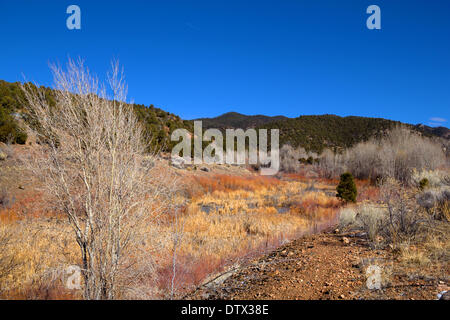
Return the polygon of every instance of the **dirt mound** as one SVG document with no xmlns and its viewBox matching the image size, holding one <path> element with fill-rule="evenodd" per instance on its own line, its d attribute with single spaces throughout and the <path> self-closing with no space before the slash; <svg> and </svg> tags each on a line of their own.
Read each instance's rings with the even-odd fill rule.
<svg viewBox="0 0 450 320">
<path fill-rule="evenodd" d="M 190 298 L 197 299 L 329 299 L 437 299 L 437 294 L 448 289 L 448 280 L 433 276 L 433 270 L 426 270 L 420 275 L 415 274 L 413 270 L 400 269 L 394 262 L 393 254 L 390 249 L 376 250 L 371 249 L 364 237 L 357 234 L 351 234 L 343 235 L 327 233 L 317 235 L 307 236 L 294 241 L 251 263 L 230 276 L 216 286 L 204 286 L 194 292 Z M 380 289 L 369 289 L 367 283 L 373 266 L 380 267 Z M 428 276 L 423 275 L 428 272 Z"/>
</svg>

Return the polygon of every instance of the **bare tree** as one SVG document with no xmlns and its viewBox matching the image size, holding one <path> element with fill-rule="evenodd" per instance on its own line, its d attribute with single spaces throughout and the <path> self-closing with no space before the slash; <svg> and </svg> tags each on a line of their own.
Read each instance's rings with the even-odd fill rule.
<svg viewBox="0 0 450 320">
<path fill-rule="evenodd" d="M 22 86 L 34 125 L 31 129 L 41 144 L 37 155 L 28 161 L 35 174 L 41 178 L 50 200 L 55 207 L 66 215 L 80 249 L 84 298 L 89 299 L 113 299 L 127 296 L 126 291 L 137 279 L 147 281 L 154 276 L 154 263 L 148 247 L 151 227 L 168 208 L 167 198 L 172 192 L 176 182 L 163 170 L 155 165 L 155 156 L 146 153 L 148 144 L 141 125 L 138 121 L 131 105 L 126 103 L 126 88 L 121 70 L 117 62 L 112 63 L 112 72 L 108 74 L 108 88 L 92 75 L 81 60 L 69 60 L 66 71 L 55 65 L 51 66 L 54 77 L 54 104 L 50 104 L 41 90 L 28 84 Z"/>
<path fill-rule="evenodd" d="M 342 160 L 343 156 L 328 149 L 325 149 L 321 155 L 319 163 L 319 167 L 322 175 L 326 178 L 330 178 L 337 177 L 342 174 L 345 170 L 344 165 Z"/>
<path fill-rule="evenodd" d="M 378 140 L 374 139 L 359 143 L 347 150 L 342 154 L 336 154 L 326 149 L 321 156 L 320 165 L 323 174 L 327 177 L 336 176 L 343 170 L 349 171 L 356 177 L 360 179 L 370 179 L 375 180 L 382 178 L 393 177 L 402 182 L 406 183 L 410 183 L 412 174 L 414 169 L 421 170 L 430 170 L 435 169 L 445 164 L 447 160 L 441 144 L 437 141 L 423 136 L 404 127 L 395 127 L 386 136 Z"/>
<path fill-rule="evenodd" d="M 313 152 L 308 152 L 303 148 L 299 145 L 295 150 L 290 144 L 286 144 L 281 147 L 280 153 L 280 162 L 281 170 L 285 172 L 298 172 L 302 166 L 301 167 L 302 160 L 304 164 L 308 159 L 314 160 L 318 158 L 317 154 Z"/>
<path fill-rule="evenodd" d="M 170 299 L 174 299 L 177 290 L 176 285 L 178 257 L 178 253 L 180 245 L 182 241 L 184 228 L 184 222 L 180 216 L 180 209 L 174 210 L 174 215 L 172 223 L 172 239 L 173 243 L 172 252 L 172 273 L 170 289 Z"/>
<path fill-rule="evenodd" d="M 286 172 L 296 172 L 298 169 L 300 165 L 299 160 L 299 158 L 296 152 L 292 146 L 288 144 L 286 144 L 281 147 L 280 154 L 280 160 L 281 170 L 285 171 Z"/>
</svg>

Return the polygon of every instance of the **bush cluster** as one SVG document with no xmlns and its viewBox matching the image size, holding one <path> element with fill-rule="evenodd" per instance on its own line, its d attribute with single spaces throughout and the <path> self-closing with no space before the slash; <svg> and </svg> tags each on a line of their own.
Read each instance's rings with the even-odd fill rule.
<svg viewBox="0 0 450 320">
<path fill-rule="evenodd" d="M 341 153 L 337 153 L 327 150 L 320 156 L 320 168 L 324 176 L 328 178 L 335 177 L 347 171 L 351 172 L 357 179 L 369 179 L 375 182 L 390 177 L 407 184 L 411 184 L 415 176 L 414 171 L 433 170 L 443 165 L 448 161 L 440 143 L 403 127 L 397 127 L 389 132 L 386 136 L 380 139 L 372 139 L 366 142 L 359 143 L 346 151 Z M 419 184 L 420 179 L 415 182 Z"/>
<path fill-rule="evenodd" d="M 336 196 L 346 202 L 356 202 L 357 192 L 356 183 L 355 185 L 354 179 L 351 173 L 347 172 L 343 174 L 342 174 L 340 178 L 340 181 L 336 189 L 337 190 L 337 194 Z"/>
</svg>

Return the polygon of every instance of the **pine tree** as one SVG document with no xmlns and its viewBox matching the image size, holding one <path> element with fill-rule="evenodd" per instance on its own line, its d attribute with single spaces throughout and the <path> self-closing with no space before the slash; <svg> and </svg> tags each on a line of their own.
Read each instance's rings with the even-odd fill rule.
<svg viewBox="0 0 450 320">
<path fill-rule="evenodd" d="M 345 173 L 340 176 L 340 181 L 336 189 L 337 190 L 337 194 L 336 196 L 346 202 L 356 202 L 357 190 L 352 174 L 348 172 Z"/>
</svg>

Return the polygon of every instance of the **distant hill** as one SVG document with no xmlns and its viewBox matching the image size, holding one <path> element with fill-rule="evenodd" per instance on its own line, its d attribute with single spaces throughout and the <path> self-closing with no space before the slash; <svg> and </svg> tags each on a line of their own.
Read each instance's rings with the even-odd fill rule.
<svg viewBox="0 0 450 320">
<path fill-rule="evenodd" d="M 450 139 L 450 129 L 447 128 L 442 126 L 438 127 L 432 127 L 421 124 L 419 124 L 415 126 L 417 130 L 428 133 L 428 134 L 438 136 L 446 139 Z"/>
<path fill-rule="evenodd" d="M 290 119 L 284 116 L 276 116 L 254 115 L 245 115 L 235 112 L 229 112 L 214 118 L 199 118 L 194 120 L 201 120 L 204 128 L 216 128 L 220 129 L 233 128 L 243 128 L 241 129 L 254 128 L 271 122 L 285 120 Z"/>
<path fill-rule="evenodd" d="M 267 124 L 264 128 L 271 129 L 280 129 L 280 145 L 288 143 L 295 147 L 301 146 L 308 151 L 322 152 L 324 148 L 337 149 L 347 148 L 359 142 L 368 140 L 369 138 L 383 135 L 390 129 L 402 123 L 380 118 L 370 118 L 353 116 L 343 117 L 332 115 L 314 115 L 310 116 L 303 116 L 283 121 L 279 121 Z"/>
<path fill-rule="evenodd" d="M 415 126 L 381 118 L 373 118 L 353 116 L 343 117 L 335 115 L 318 115 L 302 116 L 295 118 L 289 118 L 282 116 L 271 117 L 262 115 L 250 116 L 245 115 L 234 112 L 230 112 L 215 118 L 210 118 L 196 119 L 203 121 L 204 128 L 217 128 L 221 129 L 230 128 L 240 128 L 244 129 L 251 128 L 280 129 L 280 145 L 288 143 L 295 147 L 301 146 L 310 151 L 321 152 L 325 148 L 340 149 L 349 147 L 359 142 L 368 140 L 369 138 L 383 135 L 390 129 L 398 125 L 405 125 L 427 136 L 435 136 L 449 139 L 449 129 L 444 127 L 434 128 L 421 125 Z"/>
<path fill-rule="evenodd" d="M 383 135 L 391 128 L 402 123 L 395 121 L 379 118 L 372 118 L 352 116 L 344 117 L 333 115 L 324 115 L 302 116 L 295 118 L 290 118 L 283 116 L 245 115 L 235 112 L 230 112 L 214 118 L 201 118 L 196 120 L 203 120 L 203 129 L 214 128 L 223 129 L 232 128 L 240 128 L 244 129 L 253 128 L 280 129 L 280 145 L 288 143 L 295 147 L 301 146 L 310 151 L 321 152 L 324 148 L 339 149 L 346 148 L 375 136 Z M 21 129 L 20 122 L 27 121 L 27 112 L 23 105 L 24 97 L 18 83 L 10 83 L 0 80 L 0 142 L 11 141 L 17 143 L 26 143 L 26 133 Z M 178 116 L 152 106 L 133 104 L 137 115 L 152 138 L 152 146 L 163 151 L 169 151 L 176 142 L 170 142 L 170 135 L 176 128 L 185 128 L 191 132 L 193 131 L 193 120 L 183 120 Z M 431 127 L 421 124 L 417 125 L 403 124 L 428 136 L 441 137 L 444 145 L 449 145 L 450 137 L 450 129 L 443 127 Z M 50 104 L 54 104 L 54 93 L 51 88 L 42 87 L 38 90 L 43 90 Z"/>
<path fill-rule="evenodd" d="M 27 111 L 24 105 L 25 98 L 20 88 L 19 83 L 9 83 L 0 79 L 0 142 L 10 142 L 22 144 L 26 142 L 26 133 L 20 129 L 20 121 L 27 121 Z M 179 116 L 167 112 L 152 105 L 148 106 L 137 104 L 132 104 L 138 117 L 142 122 L 146 132 L 150 134 L 152 138 L 151 143 L 153 147 L 159 150 L 170 150 L 173 144 L 170 140 L 170 135 L 176 128 L 185 128 L 192 132 L 192 122 L 186 120 L 182 120 Z M 41 86 L 39 89 L 44 91 L 46 98 L 50 105 L 54 104 L 54 93 L 53 89 Z"/>
</svg>

